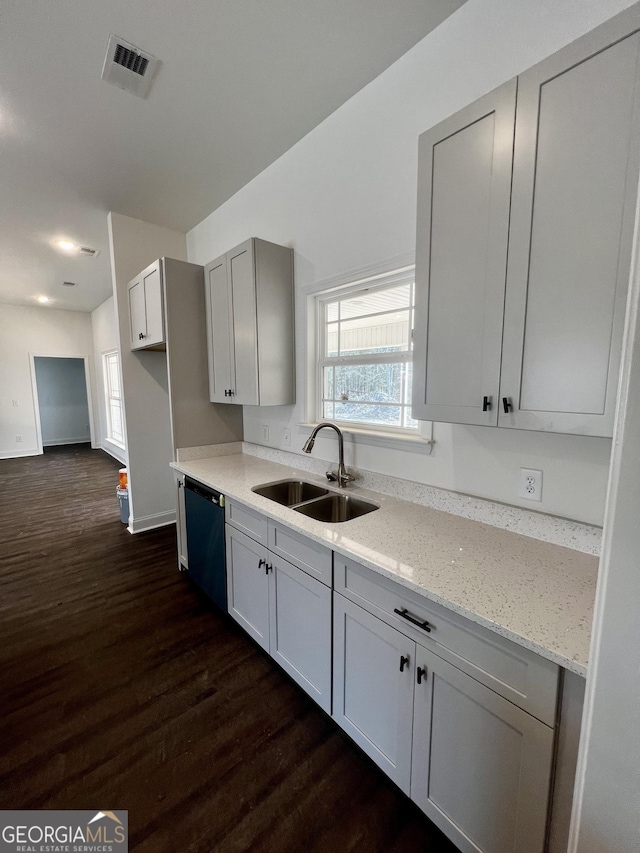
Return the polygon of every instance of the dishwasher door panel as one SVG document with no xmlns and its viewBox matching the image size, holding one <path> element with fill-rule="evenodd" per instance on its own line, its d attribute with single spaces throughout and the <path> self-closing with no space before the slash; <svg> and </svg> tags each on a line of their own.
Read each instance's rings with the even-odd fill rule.
<svg viewBox="0 0 640 853">
<path fill-rule="evenodd" d="M 224 516 L 224 509 L 187 486 L 185 490 L 185 497 L 189 577 L 222 609 L 227 612 Z"/>
</svg>

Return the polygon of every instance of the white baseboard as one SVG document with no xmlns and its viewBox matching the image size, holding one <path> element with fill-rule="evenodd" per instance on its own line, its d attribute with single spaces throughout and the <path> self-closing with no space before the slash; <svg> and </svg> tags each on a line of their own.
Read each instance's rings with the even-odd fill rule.
<svg viewBox="0 0 640 853">
<path fill-rule="evenodd" d="M 102 450 L 107 453 L 125 466 L 127 465 L 127 459 L 125 451 L 110 443 L 105 440 L 98 448 Z"/>
<path fill-rule="evenodd" d="M 42 455 L 37 449 L 30 449 L 32 450 L 10 451 L 0 451 L 0 459 L 6 459 L 26 457 Z"/>
<path fill-rule="evenodd" d="M 78 444 L 86 444 L 90 443 L 90 437 L 86 436 L 85 437 L 64 439 L 65 440 L 51 440 L 43 441 L 43 447 L 56 446 Z"/>
<path fill-rule="evenodd" d="M 128 529 L 130 533 L 135 534 L 162 527 L 176 522 L 176 510 L 134 519 L 130 518 Z"/>
</svg>

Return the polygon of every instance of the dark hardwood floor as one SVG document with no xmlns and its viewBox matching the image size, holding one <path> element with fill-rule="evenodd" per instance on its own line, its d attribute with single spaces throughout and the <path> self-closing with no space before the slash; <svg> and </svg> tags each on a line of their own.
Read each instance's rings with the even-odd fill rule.
<svg viewBox="0 0 640 853">
<path fill-rule="evenodd" d="M 77 446 L 47 451 L 44 456 L 0 461 L 0 808 L 129 809 L 130 850 L 140 853 L 197 853 L 259 850 L 268 853 L 410 851 L 454 853 L 455 848 L 350 742 L 332 722 L 226 617 L 222 617 L 176 568 L 174 527 L 132 536 L 120 522 L 116 493 L 118 464 L 103 452 Z"/>
</svg>

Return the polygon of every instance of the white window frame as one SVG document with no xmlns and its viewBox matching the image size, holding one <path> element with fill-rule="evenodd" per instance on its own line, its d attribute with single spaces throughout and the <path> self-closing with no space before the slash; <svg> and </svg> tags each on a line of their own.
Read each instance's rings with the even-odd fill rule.
<svg viewBox="0 0 640 853">
<path fill-rule="evenodd" d="M 122 389 L 122 378 L 120 366 L 120 355 L 118 349 L 104 352 L 102 357 L 104 396 L 105 402 L 107 433 L 106 440 L 120 448 L 125 449 L 124 436 L 124 411 Z M 112 400 L 119 403 L 122 428 L 122 438 L 114 438 L 111 411 L 111 406 Z M 120 392 L 118 396 L 114 395 L 111 388 L 109 360 L 115 356 L 116 358 L 116 364 L 120 380 Z"/>
<path fill-rule="evenodd" d="M 411 267 L 351 282 L 339 287 L 317 293 L 315 299 L 316 325 L 317 329 L 315 355 L 316 372 L 315 383 L 315 411 L 314 416 L 316 420 L 324 419 L 323 392 L 323 371 L 326 366 L 385 364 L 394 363 L 406 364 L 413 361 L 413 349 L 387 353 L 371 353 L 359 355 L 329 357 L 325 355 L 326 351 L 326 304 L 347 299 L 360 293 L 382 290 L 409 283 L 415 287 L 415 269 Z M 335 416 L 330 419 L 346 430 L 360 430 L 369 433 L 414 437 L 419 435 L 419 429 L 415 427 L 406 427 L 362 421 L 352 421 L 340 419 Z M 409 309 L 410 336 L 412 336 L 415 296 L 415 289 Z"/>
</svg>

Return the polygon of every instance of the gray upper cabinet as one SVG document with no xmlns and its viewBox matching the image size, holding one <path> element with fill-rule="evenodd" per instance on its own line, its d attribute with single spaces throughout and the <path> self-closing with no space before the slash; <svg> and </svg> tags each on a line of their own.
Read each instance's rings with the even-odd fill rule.
<svg viewBox="0 0 640 853">
<path fill-rule="evenodd" d="M 417 282 L 413 417 L 439 421 L 604 436 L 612 433 L 638 181 L 639 116 L 638 71 L 639 39 L 637 13 L 628 10 L 518 77 L 513 80 L 420 136 L 419 193 L 416 271 Z"/>
<path fill-rule="evenodd" d="M 257 238 L 251 238 L 205 267 L 210 396 L 211 402 L 228 402 L 245 405 L 282 405 L 294 402 L 294 313 L 292 250 Z"/>
<path fill-rule="evenodd" d="M 163 298 L 163 287 L 160 261 L 156 261 L 148 267 L 128 284 L 130 328 L 130 350 L 146 349 L 151 347 L 164 348 L 165 338 L 165 332 Z"/>
<path fill-rule="evenodd" d="M 516 87 L 514 79 L 419 137 L 418 235 L 416 265 L 416 317 L 414 343 L 413 417 L 420 419 L 483 425 L 497 425 L 503 309 L 506 268 Z"/>
<path fill-rule="evenodd" d="M 499 426 L 605 436 L 612 435 L 638 178 L 638 97 L 636 91 L 639 35 L 633 35 L 606 47 L 626 32 L 621 21 L 579 41 L 522 75 L 519 79 L 501 388 L 500 396 L 512 405 L 499 414 Z"/>
</svg>

